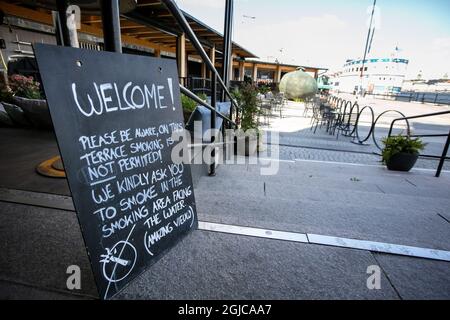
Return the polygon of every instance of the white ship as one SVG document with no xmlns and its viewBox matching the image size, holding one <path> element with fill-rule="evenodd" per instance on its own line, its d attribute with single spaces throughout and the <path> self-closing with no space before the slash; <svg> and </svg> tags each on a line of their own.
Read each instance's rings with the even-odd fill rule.
<svg viewBox="0 0 450 320">
<path fill-rule="evenodd" d="M 370 57 L 363 60 L 361 59 L 347 60 L 341 71 L 336 74 L 333 80 L 333 87 L 334 91 L 350 93 L 358 93 L 363 92 L 373 94 L 381 94 L 398 93 L 402 90 L 402 85 L 406 75 L 409 60 L 398 56 L 398 48 L 396 48 L 394 53 L 389 57 Z"/>
</svg>

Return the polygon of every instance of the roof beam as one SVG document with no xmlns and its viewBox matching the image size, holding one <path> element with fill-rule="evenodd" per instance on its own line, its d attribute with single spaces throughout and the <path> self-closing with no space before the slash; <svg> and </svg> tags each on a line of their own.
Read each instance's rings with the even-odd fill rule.
<svg viewBox="0 0 450 320">
<path fill-rule="evenodd" d="M 145 7 L 161 5 L 162 4 L 158 1 L 146 2 L 138 1 L 140 2 L 136 5 L 139 7 Z"/>
<path fill-rule="evenodd" d="M 171 39 L 169 40 L 174 41 L 176 38 L 172 36 L 168 35 L 162 36 L 141 36 L 138 38 L 143 39 L 147 39 L 151 40 L 156 39 Z"/>
<path fill-rule="evenodd" d="M 140 31 L 132 32 L 128 31 L 127 33 L 131 34 L 132 35 L 141 35 L 158 34 L 164 34 L 164 33 L 160 31 L 156 31 L 146 30 L 144 31 Z"/>
<path fill-rule="evenodd" d="M 122 17 L 140 24 L 145 25 L 150 27 L 161 31 L 165 33 L 170 34 L 174 36 L 179 36 L 181 33 L 181 31 L 172 27 L 166 25 L 160 22 L 155 19 L 148 19 L 147 17 L 140 13 L 133 11 L 135 12 L 131 12 L 123 14 L 122 13 Z"/>
</svg>

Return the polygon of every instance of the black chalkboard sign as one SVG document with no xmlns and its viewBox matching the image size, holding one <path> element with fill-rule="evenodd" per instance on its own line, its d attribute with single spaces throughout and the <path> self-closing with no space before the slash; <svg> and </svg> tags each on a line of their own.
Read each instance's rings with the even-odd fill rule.
<svg viewBox="0 0 450 320">
<path fill-rule="evenodd" d="M 172 136 L 183 131 L 183 117 L 180 102 L 177 68 L 174 60 L 36 44 L 34 48 L 59 146 L 78 218 L 100 296 L 104 299 L 110 298 L 161 256 L 191 230 L 197 227 L 197 217 L 190 169 L 189 165 L 172 161 L 171 152 L 178 142 Z"/>
</svg>

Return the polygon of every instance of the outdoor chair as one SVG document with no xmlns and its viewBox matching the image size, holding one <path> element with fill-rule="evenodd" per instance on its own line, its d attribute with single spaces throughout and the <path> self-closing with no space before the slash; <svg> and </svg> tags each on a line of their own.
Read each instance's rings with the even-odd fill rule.
<svg viewBox="0 0 450 320">
<path fill-rule="evenodd" d="M 280 118 L 282 118 L 282 110 L 285 104 L 286 104 L 286 100 L 283 92 L 278 92 L 274 97 L 272 101 L 273 105 L 273 109 L 275 112 L 279 112 Z"/>
<path fill-rule="evenodd" d="M 269 119 L 272 113 L 272 103 L 270 99 L 267 99 L 262 97 L 258 97 L 258 103 L 259 115 L 258 119 L 260 119 L 261 116 L 263 119 L 263 120 L 262 124 L 267 125 L 269 124 Z"/>
<path fill-rule="evenodd" d="M 304 107 L 305 105 L 304 110 L 303 117 L 307 117 L 308 113 L 313 110 L 313 108 L 314 100 L 312 98 L 308 98 L 305 100 Z"/>
<path fill-rule="evenodd" d="M 311 130 L 313 127 L 316 134 L 317 128 L 322 128 L 323 125 L 326 125 L 326 131 L 330 134 L 334 134 L 334 125 L 336 122 L 337 113 L 335 111 L 331 106 L 327 104 L 322 102 L 318 99 L 312 99 L 308 104 L 312 105 L 313 114 L 311 122 Z"/>
</svg>

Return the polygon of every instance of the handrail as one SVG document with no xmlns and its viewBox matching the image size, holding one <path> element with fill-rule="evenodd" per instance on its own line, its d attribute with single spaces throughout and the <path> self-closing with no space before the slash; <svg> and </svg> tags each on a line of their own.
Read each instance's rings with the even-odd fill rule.
<svg viewBox="0 0 450 320">
<path fill-rule="evenodd" d="M 190 98 L 196 102 L 204 106 L 208 109 L 213 112 L 215 111 L 218 116 L 227 121 L 236 127 L 237 127 L 237 124 L 225 115 L 218 111 L 206 102 L 204 101 L 195 94 L 188 89 L 181 85 L 180 86 L 180 91 L 188 97 Z"/>
<path fill-rule="evenodd" d="M 419 92 L 407 91 L 409 92 L 391 93 L 379 94 L 369 93 L 366 94 L 376 97 L 380 97 L 383 99 L 392 98 L 396 100 L 401 99 L 405 99 L 410 102 L 414 101 L 415 102 L 428 103 L 442 105 L 450 105 L 450 97 L 443 101 L 438 99 L 440 95 L 444 95 L 449 92 Z M 426 96 L 433 96 L 434 94 L 434 98 L 430 99 L 426 99 Z"/>
<path fill-rule="evenodd" d="M 442 155 L 441 156 L 431 155 L 423 154 L 425 155 L 419 155 L 422 157 L 438 159 L 440 160 L 435 176 L 438 177 L 440 176 L 445 160 L 450 160 L 450 157 L 446 157 L 448 152 L 450 143 L 450 129 L 448 134 L 436 134 L 428 135 L 430 134 L 417 135 L 413 135 L 413 137 L 447 137 L 446 143 L 445 143 Z M 388 136 L 391 137 L 393 128 L 395 122 L 403 120 L 409 121 L 408 120 L 421 118 L 437 116 L 446 114 L 450 114 L 450 111 L 444 111 L 440 112 L 419 115 L 399 118 L 393 120 L 390 127 Z M 407 135 L 410 137 L 412 135 Z"/>
<path fill-rule="evenodd" d="M 235 101 L 222 79 L 220 75 L 206 53 L 203 47 L 199 41 L 191 27 L 188 23 L 184 15 L 173 0 L 160 0 L 167 8 L 171 13 L 188 37 L 192 44 L 200 55 L 207 67 L 212 72 L 217 76 L 217 80 L 220 85 L 226 94 L 229 98 L 232 104 L 239 110 L 240 108 L 239 104 Z"/>
<path fill-rule="evenodd" d="M 392 136 L 394 124 L 399 121 L 405 121 L 407 126 L 407 131 L 406 136 L 410 138 L 413 137 L 447 137 L 444 147 L 443 152 L 441 156 L 424 154 L 420 154 L 420 157 L 426 158 L 439 159 L 440 161 L 435 176 L 439 177 L 441 173 L 445 160 L 450 160 L 447 154 L 450 147 L 450 129 L 448 134 L 411 134 L 409 120 L 430 117 L 448 114 L 450 114 L 450 111 L 444 111 L 426 114 L 405 117 L 404 114 L 396 110 L 387 110 L 378 115 L 375 120 L 374 117 L 373 109 L 367 106 L 358 111 L 358 115 L 356 121 L 354 130 L 350 134 L 349 136 L 356 134 L 356 138 L 360 144 L 364 143 L 372 135 L 376 147 L 381 150 L 382 148 L 379 146 L 375 136 L 376 125 L 381 117 L 388 112 L 394 112 L 399 113 L 401 117 L 394 119 L 391 123 L 389 130 L 388 137 Z M 362 112 L 367 108 L 371 111 L 372 123 L 368 134 L 364 140 L 359 137 L 358 127 Z M 347 104 L 351 101 L 346 101 L 333 95 L 329 101 L 337 101 L 335 107 L 341 109 L 344 104 L 344 115 L 346 114 Z M 357 105 L 356 101 L 352 108 Z M 350 111 L 350 116 L 351 118 L 352 111 Z M 348 123 L 350 123 L 350 118 Z"/>
<path fill-rule="evenodd" d="M 387 110 L 378 115 L 373 124 L 373 131 L 372 133 L 373 141 L 376 147 L 381 151 L 383 148 L 379 144 L 377 141 L 376 136 L 376 126 L 378 122 L 385 114 L 394 112 L 400 114 L 400 116 L 405 117 L 405 115 L 401 112 L 397 110 L 394 110 L 390 109 L 392 110 Z M 406 124 L 406 128 L 407 136 L 411 137 L 411 133 L 410 135 L 411 130 L 410 125 L 408 120 L 405 120 Z"/>
<path fill-rule="evenodd" d="M 446 114 L 450 114 L 450 111 L 441 111 L 443 112 L 439 112 L 427 114 L 412 116 L 404 117 L 396 119 L 393 120 L 389 131 L 389 136 L 391 135 L 394 123 L 398 121 L 405 120 L 409 120 L 413 119 L 429 117 L 434 116 L 442 115 Z M 446 136 L 445 134 L 444 136 Z"/>
</svg>

